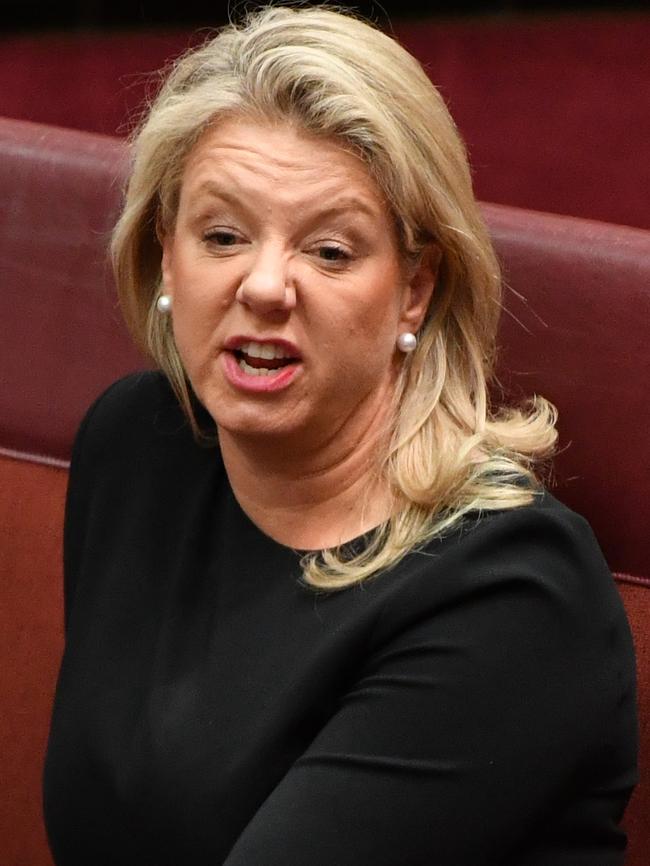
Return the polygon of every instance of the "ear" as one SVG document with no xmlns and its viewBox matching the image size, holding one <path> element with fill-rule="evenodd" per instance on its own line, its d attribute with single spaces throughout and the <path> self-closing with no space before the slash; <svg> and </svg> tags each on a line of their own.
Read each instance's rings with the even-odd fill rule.
<svg viewBox="0 0 650 866">
<path fill-rule="evenodd" d="M 416 263 L 408 267 L 407 282 L 403 298 L 400 319 L 400 325 L 412 333 L 417 333 L 424 320 L 432 298 L 442 255 L 440 248 L 434 243 L 430 243 L 425 247 Z"/>
</svg>

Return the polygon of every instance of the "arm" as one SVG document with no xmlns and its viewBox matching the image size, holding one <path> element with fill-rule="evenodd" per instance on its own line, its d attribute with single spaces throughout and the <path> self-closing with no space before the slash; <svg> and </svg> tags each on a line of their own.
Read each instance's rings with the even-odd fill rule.
<svg viewBox="0 0 650 866">
<path fill-rule="evenodd" d="M 84 416 L 77 431 L 73 446 L 68 480 L 65 510 L 63 545 L 64 577 L 64 618 L 65 632 L 67 635 L 83 547 L 85 519 L 89 505 L 89 482 L 88 475 L 90 467 L 86 458 L 84 448 L 91 420 L 103 395 L 94 401 Z"/>
<path fill-rule="evenodd" d="M 565 531 L 537 529 L 535 540 L 497 538 L 489 557 L 484 557 L 473 584 L 443 606 L 422 610 L 375 649 L 356 685 L 345 696 L 337 712 L 256 813 L 227 858 L 225 866 L 475 866 L 528 863 L 525 853 L 536 836 L 552 845 L 553 823 L 565 808 L 568 822 L 575 822 L 573 852 L 562 849 L 534 864 L 608 866 L 621 862 L 624 839 L 615 822 L 629 794 L 632 771 L 611 783 L 613 790 L 596 792 L 598 769 L 619 730 L 612 720 L 617 711 L 626 717 L 622 729 L 630 734 L 629 767 L 634 765 L 633 678 L 627 629 L 612 594 L 613 613 L 606 613 L 611 595 L 598 550 L 591 542 L 577 555 Z M 596 605 L 580 595 L 592 575 L 605 584 Z M 590 800 L 585 779 L 589 772 L 595 790 Z"/>
<path fill-rule="evenodd" d="M 94 490 L 98 477 L 106 473 L 115 450 L 116 441 L 121 443 L 133 422 L 130 417 L 138 405 L 146 401 L 154 379 L 151 373 L 135 373 L 122 378 L 111 385 L 91 404 L 81 422 L 74 441 L 69 474 L 66 500 L 63 547 L 64 571 L 64 605 L 65 629 L 67 633 L 86 543 L 86 529 L 93 505 Z M 149 385 L 143 393 L 140 383 Z"/>
</svg>

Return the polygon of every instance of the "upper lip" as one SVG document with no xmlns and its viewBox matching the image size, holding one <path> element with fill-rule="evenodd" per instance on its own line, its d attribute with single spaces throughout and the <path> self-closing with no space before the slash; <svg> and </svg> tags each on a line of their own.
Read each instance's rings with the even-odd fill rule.
<svg viewBox="0 0 650 866">
<path fill-rule="evenodd" d="M 237 335 L 228 339 L 224 344 L 225 349 L 231 351 L 235 351 L 241 348 L 245 344 L 253 342 L 255 343 L 279 346 L 292 358 L 300 358 L 301 354 L 297 346 L 290 341 L 283 338 L 275 337 L 265 337 L 249 335 Z"/>
</svg>

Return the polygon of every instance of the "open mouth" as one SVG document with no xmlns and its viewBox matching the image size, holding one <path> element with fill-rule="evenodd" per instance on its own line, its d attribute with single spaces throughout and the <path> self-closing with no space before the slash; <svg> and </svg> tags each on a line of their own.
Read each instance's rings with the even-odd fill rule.
<svg viewBox="0 0 650 866">
<path fill-rule="evenodd" d="M 289 366 L 298 363 L 299 357 L 291 356 L 282 346 L 272 343 L 264 343 L 248 342 L 233 350 L 233 354 L 239 366 L 244 373 L 251 376 L 276 376 Z"/>
</svg>

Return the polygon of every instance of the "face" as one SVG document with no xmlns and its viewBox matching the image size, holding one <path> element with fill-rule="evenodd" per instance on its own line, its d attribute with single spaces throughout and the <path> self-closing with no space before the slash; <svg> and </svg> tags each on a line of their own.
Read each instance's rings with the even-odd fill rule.
<svg viewBox="0 0 650 866">
<path fill-rule="evenodd" d="M 377 422 L 388 405 L 402 356 L 395 344 L 401 331 L 418 331 L 434 284 L 431 270 L 424 265 L 407 269 L 400 255 L 391 212 L 362 162 L 333 142 L 312 138 L 285 125 L 262 125 L 230 118 L 207 131 L 190 153 L 182 180 L 177 217 L 173 229 L 163 239 L 163 287 L 171 295 L 174 340 L 195 392 L 223 432 L 240 437 L 279 437 L 307 448 L 317 447 L 343 430 L 352 437 Z"/>
</svg>

